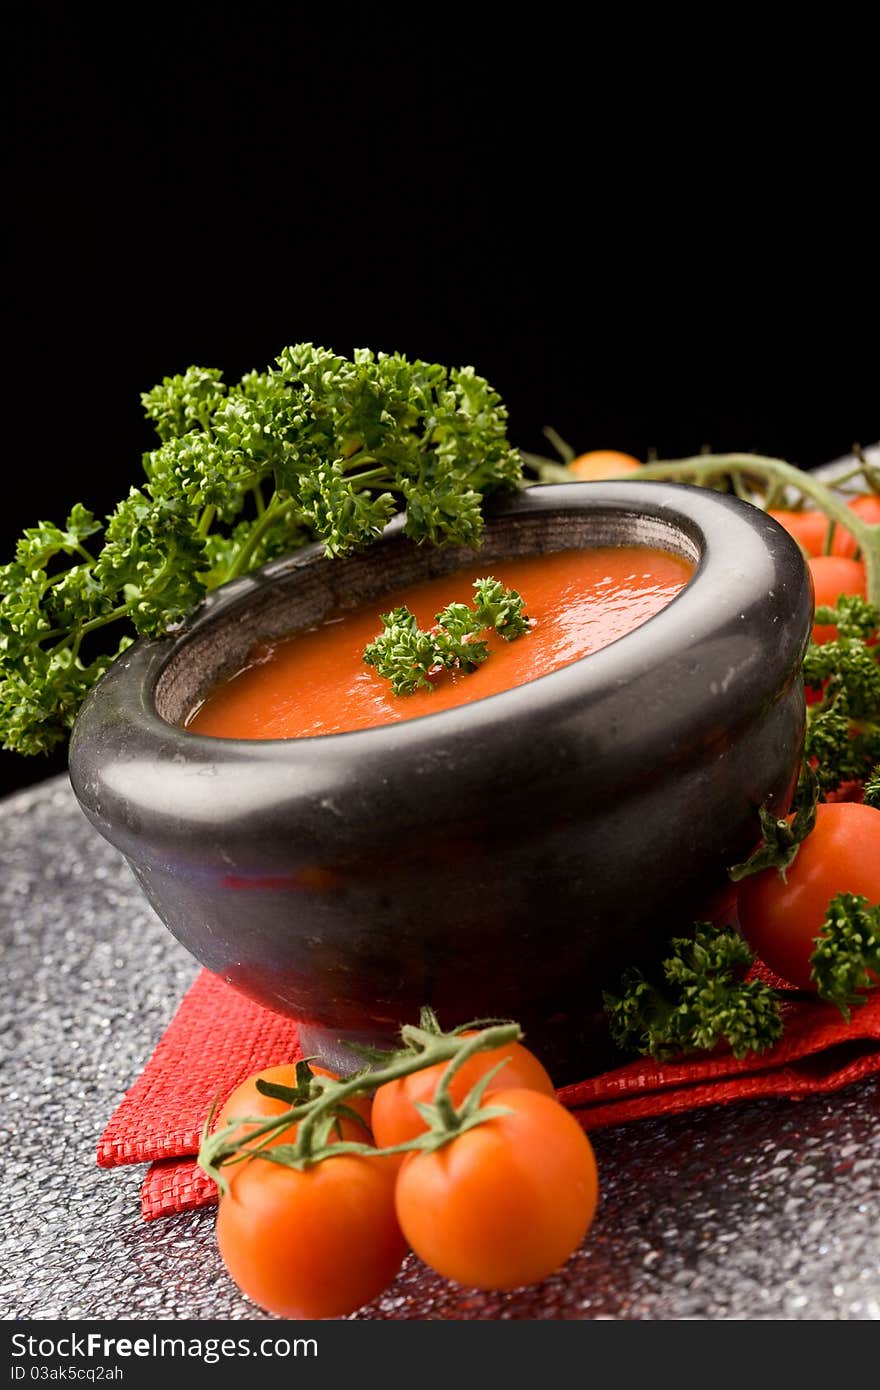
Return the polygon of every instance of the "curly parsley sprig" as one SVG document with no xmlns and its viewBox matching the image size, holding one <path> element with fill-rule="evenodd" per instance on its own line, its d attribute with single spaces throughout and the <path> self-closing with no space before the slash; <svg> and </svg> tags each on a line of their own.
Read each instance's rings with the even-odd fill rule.
<svg viewBox="0 0 880 1390">
<path fill-rule="evenodd" d="M 849 1020 L 852 1006 L 864 1003 L 867 991 L 875 988 L 880 978 L 880 904 L 871 905 L 864 896 L 841 892 L 830 901 L 826 917 L 811 957 L 811 978 L 815 981 L 817 996 L 838 1006 L 845 1019 Z"/>
<path fill-rule="evenodd" d="M 743 978 L 755 957 L 745 940 L 731 927 L 716 928 L 707 922 L 696 923 L 693 936 L 670 939 L 668 953 L 658 968 L 647 972 L 633 966 L 623 973 L 618 992 L 605 991 L 604 1004 L 612 1039 L 622 1050 L 666 1060 L 714 1049 L 723 1039 L 736 1058 L 765 1051 L 780 1039 L 783 1029 L 778 994 L 761 981 Z"/>
<path fill-rule="evenodd" d="M 419 628 L 416 617 L 405 605 L 381 615 L 384 630 L 365 648 L 363 660 L 389 681 L 394 695 L 412 694 L 419 689 L 435 689 L 431 676 L 446 670 L 474 671 L 489 657 L 489 645 L 480 635 L 488 629 L 494 630 L 507 641 L 513 641 L 529 631 L 529 620 L 523 611 L 523 597 L 515 590 L 507 588 L 496 578 L 490 576 L 474 580 L 474 606 L 453 602 L 436 615 L 434 627 L 427 632 Z"/>
<path fill-rule="evenodd" d="M 841 596 L 834 608 L 819 607 L 816 612 L 817 623 L 836 625 L 839 637 L 823 644 L 810 643 L 803 666 L 805 684 L 818 695 L 808 707 L 804 755 L 805 764 L 814 768 L 821 794 L 830 792 L 849 780 L 869 783 L 880 765 L 880 647 L 874 640 L 880 626 L 880 610 L 857 596 Z"/>
<path fill-rule="evenodd" d="M 141 397 L 160 444 L 143 457 L 144 481 L 123 499 L 103 524 L 81 504 L 74 506 L 63 527 L 44 520 L 23 533 L 12 561 L 0 569 L 0 737 L 6 749 L 23 753 L 46 752 L 65 738 L 86 693 L 135 634 L 158 635 L 180 623 L 209 590 L 311 540 L 321 540 L 329 557 L 367 547 L 396 512 L 405 511 L 405 532 L 417 543 L 477 545 L 483 530 L 482 501 L 490 492 L 522 483 L 521 461 L 505 437 L 507 413 L 498 395 L 469 367 L 454 369 L 359 348 L 350 359 L 307 343 L 285 348 L 274 366 L 227 387 L 218 370 L 195 367 L 165 380 Z M 123 634 L 114 650 L 88 653 L 95 633 L 116 624 Z"/>
</svg>

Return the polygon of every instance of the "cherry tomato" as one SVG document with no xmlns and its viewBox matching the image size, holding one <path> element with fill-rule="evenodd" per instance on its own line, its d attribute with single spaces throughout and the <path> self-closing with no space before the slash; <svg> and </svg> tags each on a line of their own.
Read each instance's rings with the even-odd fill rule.
<svg viewBox="0 0 880 1390">
<path fill-rule="evenodd" d="M 866 571 L 863 563 L 850 558 L 831 555 L 810 558 L 808 562 L 813 580 L 815 606 L 833 606 L 841 594 L 852 594 L 866 597 Z M 813 642 L 822 643 L 837 638 L 837 628 L 833 625 L 814 625 L 812 636 Z"/>
<path fill-rule="evenodd" d="M 612 450 L 594 450 L 582 454 L 572 459 L 567 466 L 570 472 L 579 480 L 599 480 L 627 473 L 641 471 L 642 465 L 639 460 L 629 454 Z"/>
<path fill-rule="evenodd" d="M 770 509 L 768 513 L 796 539 L 808 556 L 821 556 L 824 552 L 827 536 L 829 521 L 824 512 L 811 509 L 798 510 Z"/>
<path fill-rule="evenodd" d="M 283 1113 L 291 1107 L 285 1102 L 265 1095 L 257 1090 L 256 1083 L 259 1078 L 281 1086 L 296 1087 L 296 1063 L 288 1063 L 266 1068 L 248 1078 L 231 1092 L 218 1114 L 215 1129 L 220 1129 L 232 1119 L 240 1117 L 269 1118 Z M 368 1096 L 357 1096 L 349 1099 L 345 1104 L 363 1118 L 364 1125 L 346 1117 L 340 1118 L 340 1136 L 356 1142 L 372 1142 L 369 1128 L 371 1106 Z M 295 1134 L 289 1128 L 272 1139 L 272 1143 L 291 1143 Z M 333 1073 L 312 1063 L 310 1068 L 317 1074 L 335 1077 Z M 240 1126 L 241 1133 L 245 1133 L 253 1126 Z"/>
<path fill-rule="evenodd" d="M 396 1208 L 401 1227 L 414 1252 L 437 1272 L 464 1285 L 487 1289 L 507 1289 L 538 1282 L 562 1266 L 582 1241 L 592 1223 L 598 1196 L 598 1178 L 593 1148 L 578 1122 L 560 1103 L 539 1092 L 514 1088 L 493 1093 L 490 1104 L 508 1107 L 511 1113 L 468 1129 L 437 1150 L 408 1154 L 397 1179 Z"/>
<path fill-rule="evenodd" d="M 880 525 L 880 494 L 867 494 L 853 499 L 847 504 L 861 519 L 870 524 Z M 858 548 L 858 543 L 853 535 L 839 525 L 837 525 L 831 548 L 832 554 L 853 558 Z"/>
<path fill-rule="evenodd" d="M 229 1191 L 220 1198 L 216 1229 L 219 1250 L 228 1272 L 241 1291 L 262 1308 L 285 1318 L 310 1319 L 345 1316 L 380 1294 L 394 1278 L 408 1250 L 394 1213 L 395 1167 L 385 1159 L 345 1153 L 322 1160 L 303 1172 L 256 1157 L 228 1170 Z"/>
<path fill-rule="evenodd" d="M 803 843 L 784 881 L 775 867 L 743 880 L 739 885 L 738 906 L 741 930 L 751 947 L 771 969 L 797 987 L 810 990 L 810 959 L 830 902 L 841 891 L 865 896 L 872 905 L 880 902 L 880 810 L 855 802 L 837 802 L 818 805 L 815 827 Z"/>
<path fill-rule="evenodd" d="M 409 1140 L 428 1128 L 414 1105 L 431 1101 L 446 1064 L 439 1063 L 385 1084 L 377 1091 L 373 1101 L 372 1126 L 376 1143 L 380 1147 L 390 1147 Z M 503 1059 L 508 1059 L 488 1084 L 487 1093 L 502 1089 L 524 1088 L 555 1097 L 553 1082 L 539 1060 L 521 1044 L 514 1042 L 509 1045 L 476 1054 L 459 1069 L 449 1086 L 449 1092 L 454 1104 L 459 1105 L 476 1082 Z M 464 1037 L 473 1036 L 473 1032 L 465 1032 Z M 406 1155 L 401 1155 L 397 1161 L 401 1163 Z"/>
</svg>

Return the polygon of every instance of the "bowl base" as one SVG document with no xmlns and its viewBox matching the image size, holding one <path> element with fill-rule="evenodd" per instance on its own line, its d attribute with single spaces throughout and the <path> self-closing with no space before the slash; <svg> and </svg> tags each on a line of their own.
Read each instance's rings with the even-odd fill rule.
<svg viewBox="0 0 880 1390">
<path fill-rule="evenodd" d="M 541 1060 L 558 1088 L 587 1079 L 628 1060 L 611 1041 L 604 1018 L 594 1016 L 575 1019 L 560 1016 L 524 1027 L 524 1044 Z M 399 1036 L 385 1032 L 361 1030 L 346 1030 L 313 1024 L 301 1024 L 299 1028 L 300 1045 L 304 1057 L 313 1059 L 341 1077 L 349 1076 L 369 1063 L 354 1049 L 358 1046 L 391 1050 L 400 1045 Z"/>
<path fill-rule="evenodd" d="M 364 1068 L 367 1063 L 350 1045 L 392 1050 L 401 1043 L 399 1038 L 384 1032 L 371 1032 L 364 1030 L 345 1030 L 313 1024 L 300 1024 L 298 1031 L 303 1057 L 314 1060 L 342 1077 L 347 1077 Z"/>
</svg>

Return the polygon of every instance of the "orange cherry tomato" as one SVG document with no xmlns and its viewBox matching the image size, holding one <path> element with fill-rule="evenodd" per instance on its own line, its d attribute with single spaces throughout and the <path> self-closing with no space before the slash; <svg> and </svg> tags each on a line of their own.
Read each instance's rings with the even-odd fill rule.
<svg viewBox="0 0 880 1390">
<path fill-rule="evenodd" d="M 266 1068 L 248 1078 L 231 1092 L 218 1114 L 215 1129 L 221 1128 L 235 1118 L 269 1118 L 282 1114 L 291 1107 L 285 1102 L 265 1095 L 256 1089 L 258 1078 L 281 1086 L 296 1087 L 296 1063 L 287 1063 Z M 367 1096 L 355 1096 L 346 1101 L 346 1105 L 360 1116 L 365 1124 L 343 1117 L 340 1121 L 340 1137 L 357 1142 L 371 1142 L 370 1125 L 371 1103 Z M 293 1143 L 294 1133 L 289 1128 L 273 1137 L 272 1143 Z M 335 1074 L 310 1062 L 311 1070 L 317 1074 L 335 1078 Z M 253 1126 L 241 1126 L 241 1134 L 245 1133 Z"/>
<path fill-rule="evenodd" d="M 850 558 L 831 555 L 811 557 L 808 562 L 813 581 L 815 606 L 833 606 L 843 593 L 866 597 L 866 573 L 864 563 Z M 833 625 L 813 625 L 812 641 L 821 643 L 837 639 L 837 628 Z"/>
<path fill-rule="evenodd" d="M 643 465 L 634 456 L 614 450 L 594 450 L 582 454 L 572 459 L 567 466 L 569 471 L 579 480 L 599 480 L 627 473 L 640 471 Z"/>
<path fill-rule="evenodd" d="M 738 894 L 738 910 L 741 929 L 750 946 L 771 969 L 793 985 L 803 989 L 816 989 L 810 977 L 810 959 L 831 901 L 841 891 L 865 896 L 871 904 L 880 903 L 880 810 L 857 802 L 819 803 L 814 828 L 801 845 L 784 881 L 776 868 L 769 868 L 740 882 Z"/>
<path fill-rule="evenodd" d="M 880 494 L 867 494 L 850 500 L 847 505 L 865 522 L 875 525 L 880 525 Z M 854 557 L 859 546 L 856 538 L 842 527 L 837 525 L 831 548 L 832 554 L 847 557 Z"/>
<path fill-rule="evenodd" d="M 345 1316 L 380 1294 L 394 1278 L 408 1250 L 394 1211 L 396 1167 L 380 1157 L 344 1154 L 322 1160 L 302 1172 L 256 1156 L 228 1170 L 229 1191 L 220 1197 L 216 1228 L 218 1248 L 228 1272 L 241 1291 L 262 1308 L 288 1319 L 315 1319 Z"/>
<path fill-rule="evenodd" d="M 446 1063 L 439 1063 L 388 1083 L 379 1088 L 373 1099 L 372 1126 L 376 1144 L 384 1149 L 405 1142 L 428 1128 L 414 1105 L 432 1101 L 438 1083 L 446 1067 Z M 524 1088 L 555 1097 L 553 1082 L 540 1061 L 524 1046 L 515 1042 L 506 1046 L 475 1054 L 456 1072 L 448 1088 L 453 1104 L 459 1105 L 476 1082 L 504 1058 L 506 1062 L 488 1084 L 487 1094 L 502 1089 Z M 464 1032 L 463 1037 L 473 1036 L 473 1032 Z M 396 1161 L 401 1164 L 405 1155 L 401 1155 Z"/>
<path fill-rule="evenodd" d="M 561 1103 L 533 1090 L 515 1089 L 493 1092 L 490 1104 L 508 1108 L 510 1113 L 467 1129 L 436 1151 L 410 1153 L 401 1167 L 396 1187 L 396 1209 L 401 1228 L 415 1253 L 437 1272 L 464 1285 L 486 1289 L 507 1289 L 538 1282 L 560 1268 L 580 1244 L 592 1224 L 598 1197 L 598 1176 L 593 1149 L 581 1126 Z"/>
<path fill-rule="evenodd" d="M 780 524 L 796 539 L 808 556 L 821 556 L 824 552 L 827 539 L 829 520 L 823 511 L 809 509 L 801 510 L 769 509 L 768 514 Z"/>
</svg>

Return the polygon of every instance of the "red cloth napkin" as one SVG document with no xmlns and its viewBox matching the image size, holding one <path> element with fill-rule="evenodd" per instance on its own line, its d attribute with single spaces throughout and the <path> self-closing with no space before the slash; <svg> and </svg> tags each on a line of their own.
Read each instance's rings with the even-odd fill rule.
<svg viewBox="0 0 880 1390">
<path fill-rule="evenodd" d="M 216 1203 L 216 1187 L 195 1164 L 204 1122 L 214 1101 L 222 1103 L 235 1086 L 259 1069 L 293 1060 L 301 1055 L 296 1021 L 274 1014 L 241 995 L 218 977 L 203 969 L 184 997 L 172 1021 L 145 1068 L 110 1119 L 98 1146 L 98 1164 L 105 1167 L 134 1163 L 150 1163 L 141 1192 L 142 1215 L 146 1220 Z M 880 1070 L 880 989 L 845 1022 L 836 1007 L 790 994 L 783 1004 L 785 1027 L 783 1039 L 770 1053 L 738 1061 L 726 1053 L 684 1063 L 659 1064 L 643 1058 L 561 1089 L 558 1096 L 588 1131 L 628 1121 L 742 1100 L 774 1096 L 792 1099 L 836 1090 Z M 783 984 L 763 969 L 761 975 L 779 987 Z"/>
</svg>

